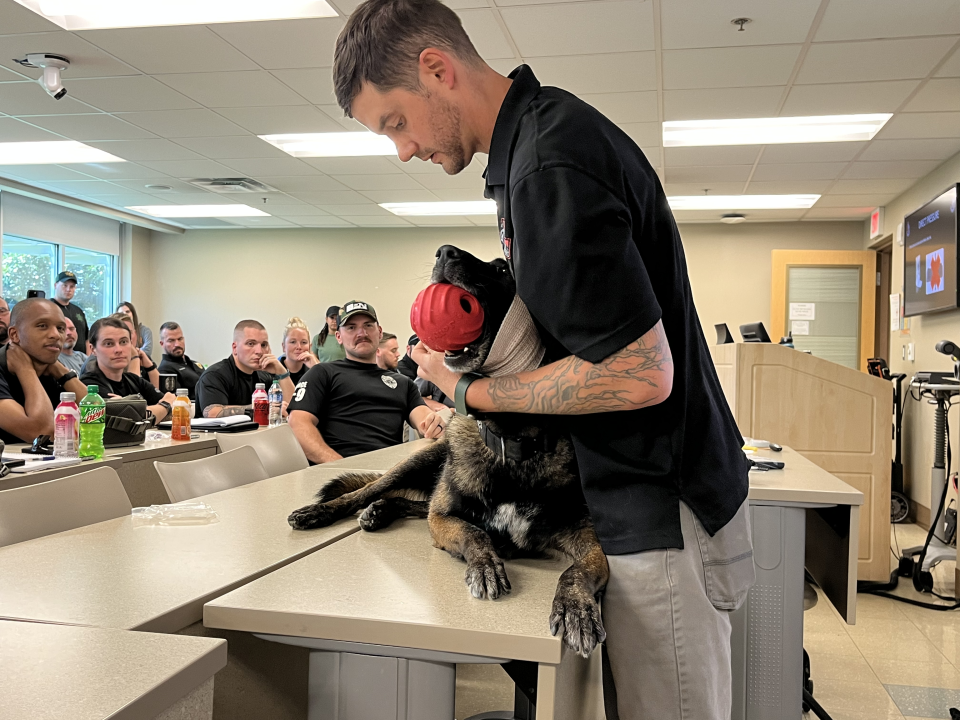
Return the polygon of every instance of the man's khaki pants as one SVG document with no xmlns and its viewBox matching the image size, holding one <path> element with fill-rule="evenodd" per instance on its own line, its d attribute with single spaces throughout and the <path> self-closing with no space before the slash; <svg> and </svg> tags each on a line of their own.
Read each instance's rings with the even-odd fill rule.
<svg viewBox="0 0 960 720">
<path fill-rule="evenodd" d="M 748 506 L 745 501 L 733 519 L 711 538 L 686 504 L 679 504 L 684 549 L 657 550 L 625 555 L 608 556 L 610 577 L 602 604 L 602 615 L 607 637 L 604 653 L 604 695 L 607 720 L 730 720 L 731 709 L 730 613 L 741 605 L 755 579 Z"/>
</svg>

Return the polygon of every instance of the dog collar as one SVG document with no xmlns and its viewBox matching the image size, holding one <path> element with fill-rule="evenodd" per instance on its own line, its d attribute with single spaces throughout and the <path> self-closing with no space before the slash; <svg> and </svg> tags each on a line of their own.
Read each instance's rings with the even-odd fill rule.
<svg viewBox="0 0 960 720">
<path fill-rule="evenodd" d="M 554 451 L 559 441 L 560 437 L 554 433 L 543 430 L 535 437 L 522 436 L 512 437 L 499 434 L 489 427 L 485 422 L 478 420 L 477 424 L 480 435 L 487 447 L 503 461 L 512 460 L 518 463 L 532 459 L 538 455 Z"/>
</svg>

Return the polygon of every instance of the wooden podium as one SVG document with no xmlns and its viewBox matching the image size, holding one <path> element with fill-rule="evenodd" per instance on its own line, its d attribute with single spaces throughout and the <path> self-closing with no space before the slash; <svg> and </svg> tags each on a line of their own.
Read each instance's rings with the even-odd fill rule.
<svg viewBox="0 0 960 720">
<path fill-rule="evenodd" d="M 711 353 L 725 396 L 743 435 L 790 446 L 819 466 L 862 492 L 864 497 L 860 520 L 858 580 L 889 580 L 892 389 L 890 382 L 790 348 L 767 343 L 738 343 L 712 346 Z"/>
</svg>

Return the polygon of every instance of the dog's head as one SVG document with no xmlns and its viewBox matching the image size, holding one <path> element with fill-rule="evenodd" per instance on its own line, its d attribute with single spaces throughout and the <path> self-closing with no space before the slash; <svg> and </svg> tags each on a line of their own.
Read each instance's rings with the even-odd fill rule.
<svg viewBox="0 0 960 720">
<path fill-rule="evenodd" d="M 461 350 L 446 352 L 445 365 L 452 371 L 462 373 L 479 371 L 488 357 L 493 342 L 516 294 L 516 284 L 507 264 L 502 258 L 485 263 L 468 252 L 451 245 L 445 245 L 438 249 L 431 279 L 431 283 L 449 283 L 469 292 L 478 300 L 484 312 L 484 322 L 480 336 Z"/>
</svg>

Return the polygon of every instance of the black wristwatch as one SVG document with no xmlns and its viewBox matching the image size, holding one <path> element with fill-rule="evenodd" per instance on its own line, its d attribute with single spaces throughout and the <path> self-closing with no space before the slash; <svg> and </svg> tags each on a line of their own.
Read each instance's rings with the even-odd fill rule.
<svg viewBox="0 0 960 720">
<path fill-rule="evenodd" d="M 469 386 L 475 381 L 482 377 L 480 374 L 471 372 L 463 375 L 458 381 L 455 390 L 455 407 L 457 414 L 464 415 L 469 415 L 469 410 L 466 403 L 466 393 Z"/>
<path fill-rule="evenodd" d="M 78 374 L 74 371 L 71 370 L 57 378 L 56 381 L 59 387 L 62 389 L 65 387 L 66 383 L 78 377 Z"/>
<path fill-rule="evenodd" d="M 142 370 L 148 372 L 152 371 L 156 369 L 157 369 L 157 365 L 155 364 L 150 367 L 141 367 Z"/>
<path fill-rule="evenodd" d="M 161 400 L 158 404 L 166 409 L 168 416 L 172 411 L 171 403 Z"/>
</svg>

